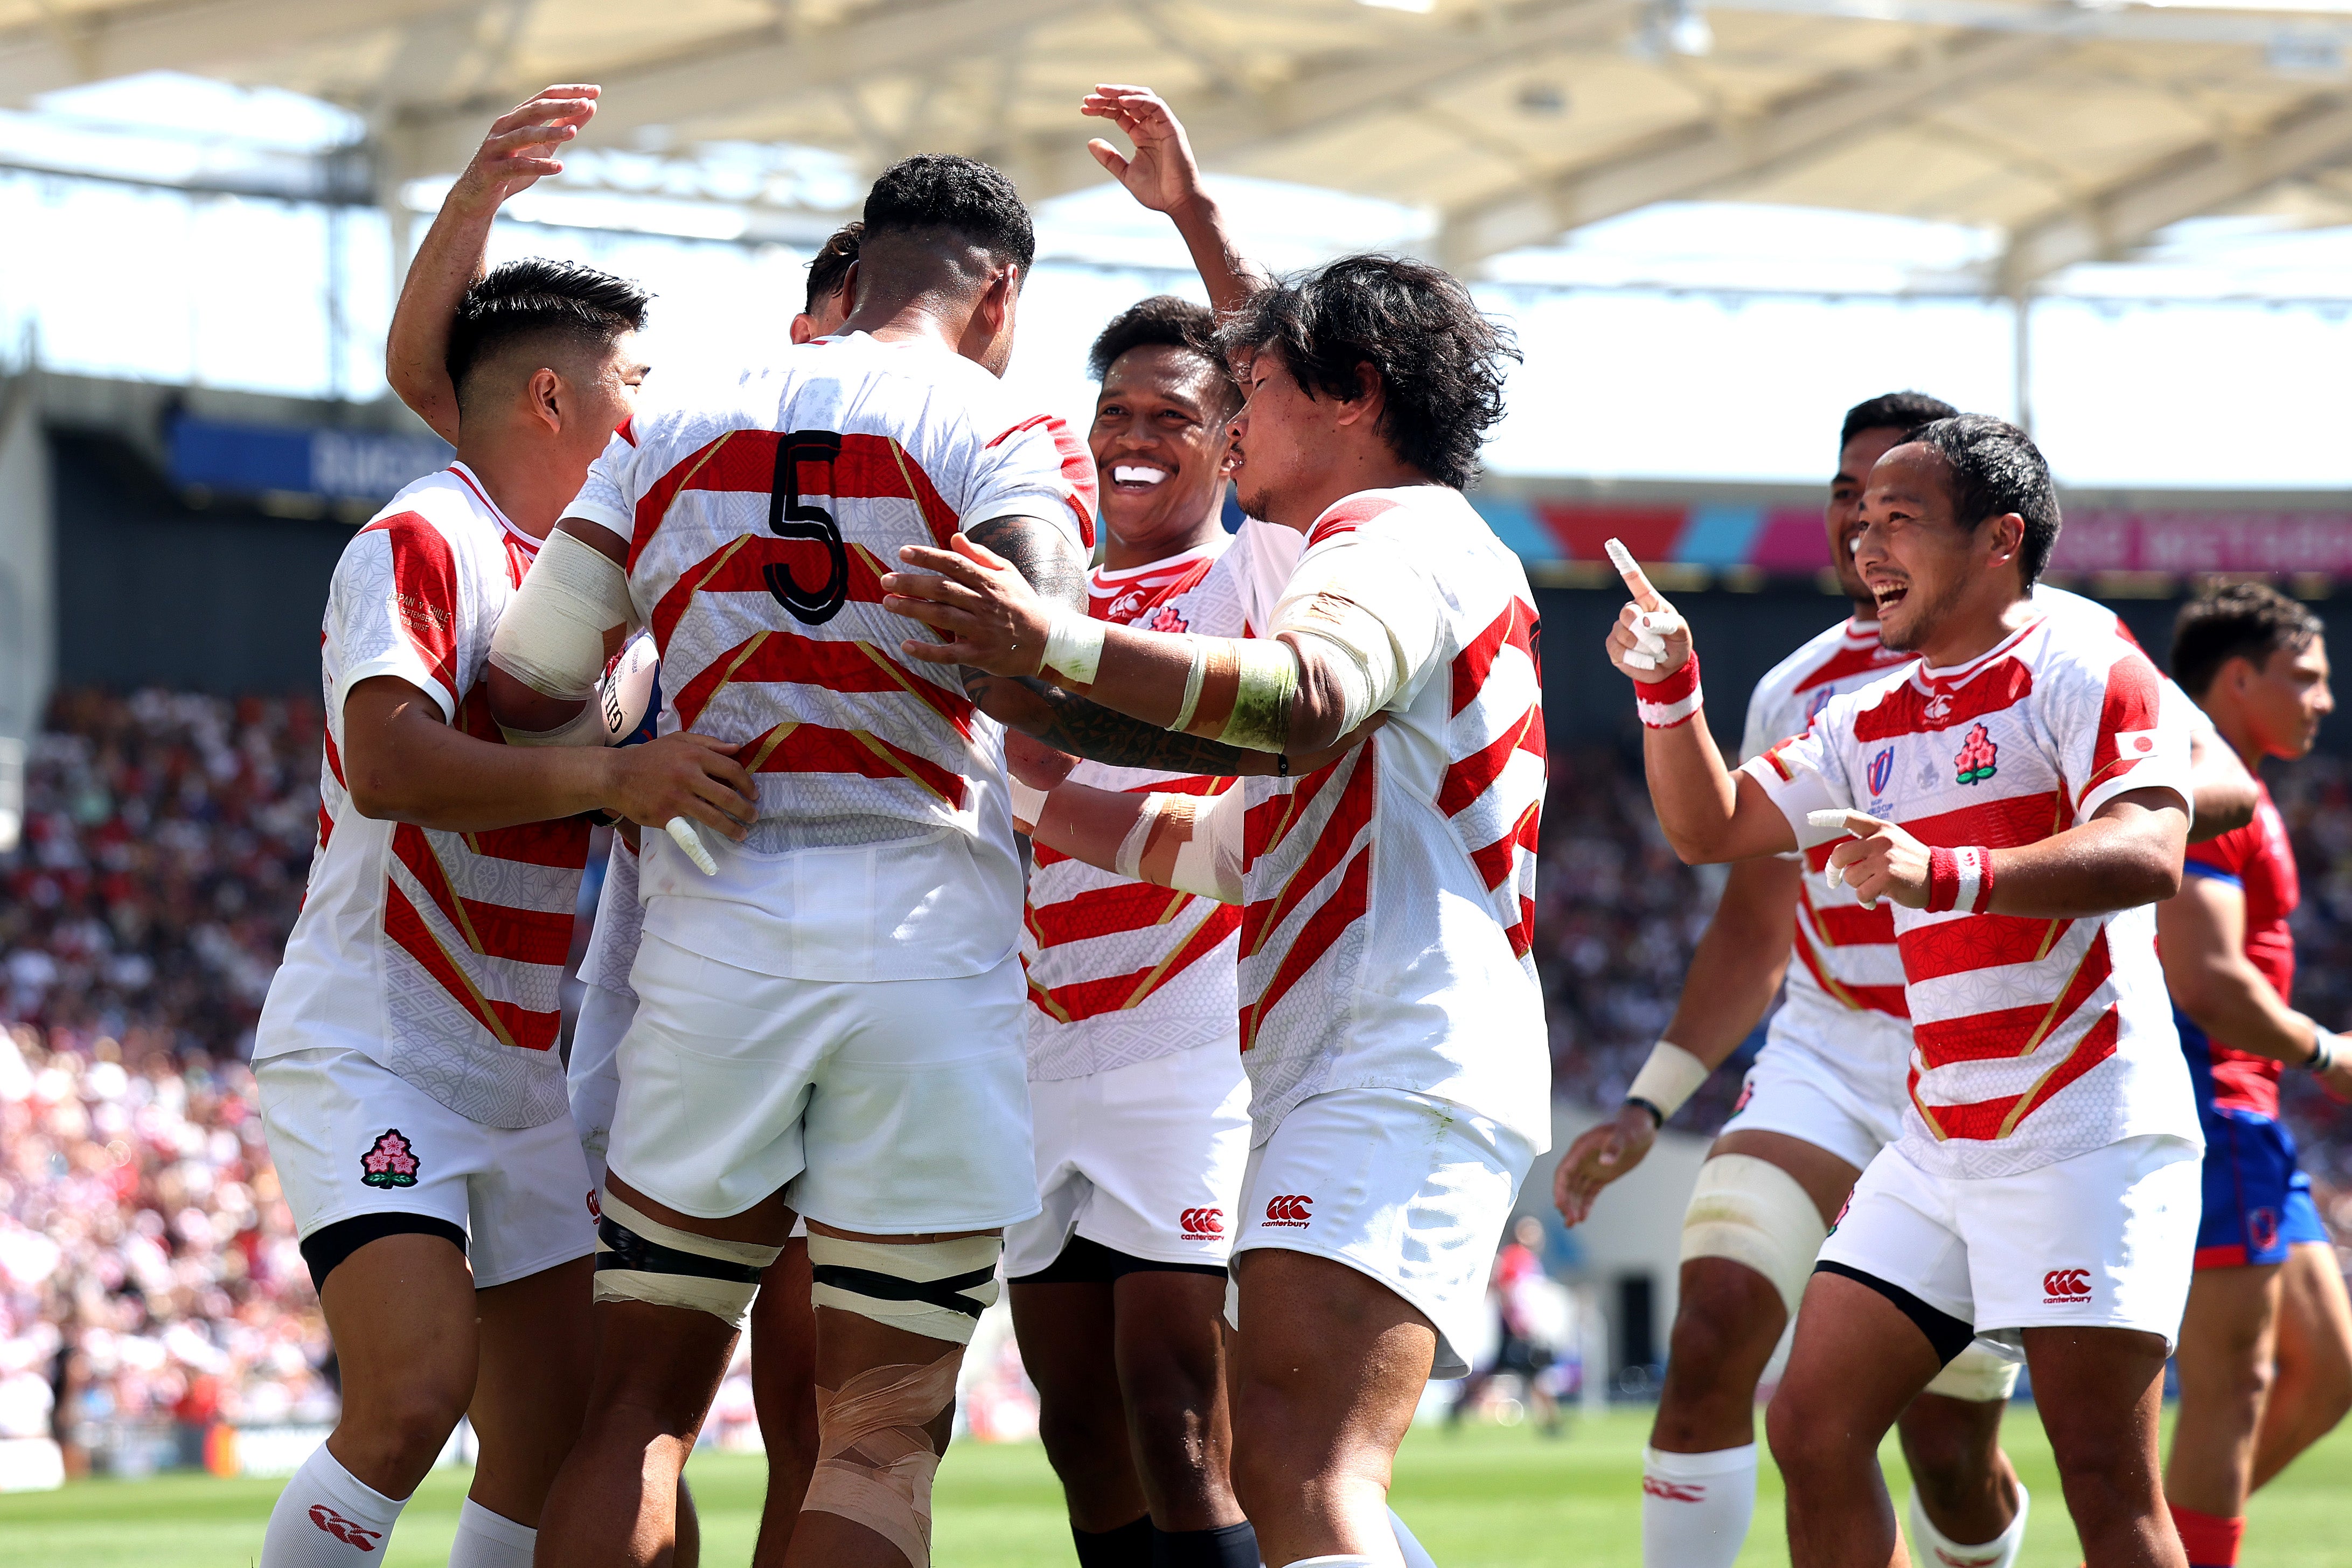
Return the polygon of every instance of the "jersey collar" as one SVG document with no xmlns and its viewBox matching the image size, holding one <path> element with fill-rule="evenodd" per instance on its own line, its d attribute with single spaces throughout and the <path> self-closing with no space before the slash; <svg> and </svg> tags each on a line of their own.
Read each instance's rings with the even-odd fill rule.
<svg viewBox="0 0 2352 1568">
<path fill-rule="evenodd" d="M 534 557 L 543 541 L 530 535 L 516 525 L 489 497 L 487 487 L 468 466 L 454 459 L 446 470 L 459 480 L 491 515 L 513 542 Z"/>
<path fill-rule="evenodd" d="M 1930 668 L 1923 659 L 1913 666 L 1912 681 L 1924 692 L 1938 688 L 1953 689 L 1965 685 L 2014 649 L 2021 640 L 2042 624 L 2046 619 L 2046 614 L 2038 613 L 1986 652 L 1960 664 L 1941 668 Z"/>
</svg>

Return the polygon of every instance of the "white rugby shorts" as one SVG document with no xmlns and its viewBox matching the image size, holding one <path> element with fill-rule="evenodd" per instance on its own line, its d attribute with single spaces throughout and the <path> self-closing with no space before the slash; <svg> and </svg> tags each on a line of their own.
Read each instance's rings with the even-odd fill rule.
<svg viewBox="0 0 2352 1568">
<path fill-rule="evenodd" d="M 1076 1235 L 1127 1255 L 1159 1262 L 1222 1268 L 1228 1260 L 1249 1145 L 1248 1085 L 1236 1044 L 1230 1040 L 1192 1048 L 1094 1074 L 1031 1082 L 1035 1184 L 1043 1212 L 1007 1229 L 1004 1272 L 1013 1280 L 1045 1270 Z"/>
<path fill-rule="evenodd" d="M 1242 1225 L 1233 1249 L 1281 1249 L 1329 1258 L 1380 1281 L 1429 1319 L 1439 1333 L 1432 1378 L 1466 1376 L 1472 1368 L 1456 1347 L 1479 1343 L 1485 1331 L 1489 1276 L 1504 1228 L 1536 1152 L 1526 1138 L 1452 1103 L 1398 1089 L 1343 1089 L 1309 1096 L 1286 1113 L 1265 1142 L 1251 1151 L 1243 1187 Z M 1228 1319 L 1243 1331 L 1237 1291 L 1228 1289 Z"/>
<path fill-rule="evenodd" d="M 332 1046 L 301 1049 L 255 1063 L 265 1130 L 282 1189 L 301 1239 L 345 1219 L 382 1213 L 415 1213 L 463 1228 L 477 1289 L 517 1281 L 592 1252 L 594 1245 L 593 1187 L 569 1114 L 529 1129 L 493 1128 L 467 1119 L 357 1050 Z"/>
<path fill-rule="evenodd" d="M 1845 1078 L 1810 1051 L 1775 1040 L 1766 1045 L 1748 1071 L 1738 1103 L 1722 1132 L 1767 1131 L 1798 1138 L 1863 1169 L 1901 1135 L 1904 1104 L 1874 1104 L 1852 1089 Z"/>
<path fill-rule="evenodd" d="M 1820 1254 L 1822 1264 L 1835 1263 L 1897 1287 L 1984 1335 L 2013 1343 L 2016 1330 L 2053 1326 L 2112 1327 L 2157 1333 L 2174 1343 L 2187 1298 L 2202 1204 L 2202 1150 L 2186 1139 L 2149 1134 L 2022 1173 L 1986 1178 L 1945 1178 L 1926 1174 L 1892 1145 L 1869 1165 Z"/>
<path fill-rule="evenodd" d="M 807 981 L 745 970 L 676 946 L 648 932 L 630 976 L 640 1004 L 615 1052 L 618 1082 L 609 1147 L 610 1171 L 635 1189 L 682 1213 L 711 1219 L 740 1214 L 778 1189 L 804 1218 L 848 1230 L 888 1235 L 993 1228 L 1038 1213 L 1025 1068 L 1025 977 L 1014 956 L 975 977 L 871 982 Z"/>
</svg>

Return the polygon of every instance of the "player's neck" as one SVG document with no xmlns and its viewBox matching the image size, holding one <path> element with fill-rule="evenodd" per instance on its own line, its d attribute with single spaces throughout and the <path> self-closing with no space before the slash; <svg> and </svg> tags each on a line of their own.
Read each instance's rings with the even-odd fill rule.
<svg viewBox="0 0 2352 1568">
<path fill-rule="evenodd" d="M 2265 755 L 2263 748 L 2253 736 L 2251 725 L 2242 710 L 2230 700 L 2225 692 L 2213 692 L 2200 706 L 2219 734 L 2250 772 L 2257 770 Z"/>
<path fill-rule="evenodd" d="M 1342 450 L 1309 480 L 1292 487 L 1290 493 L 1269 505 L 1264 520 L 1307 533 L 1329 508 L 1348 497 L 1364 491 L 1436 485 L 1436 481 L 1425 473 L 1398 458 L 1381 440 Z"/>
<path fill-rule="evenodd" d="M 529 450 L 491 437 L 470 443 L 461 434 L 456 457 L 475 476 L 490 499 L 518 530 L 534 538 L 544 538 L 561 518 L 563 508 L 578 493 L 586 470 L 553 462 L 546 449 Z"/>
<path fill-rule="evenodd" d="M 1942 618 L 1916 649 L 1927 671 L 1932 674 L 1966 665 L 1992 650 L 2033 618 L 2031 597 L 2021 596 L 2005 603 L 1964 601 Z"/>
<path fill-rule="evenodd" d="M 1146 536 L 1130 541 L 1107 530 L 1104 568 L 1115 571 L 1131 570 L 1205 548 L 1223 537 L 1221 486 L 1217 505 L 1196 520 L 1189 528 Z"/>
</svg>

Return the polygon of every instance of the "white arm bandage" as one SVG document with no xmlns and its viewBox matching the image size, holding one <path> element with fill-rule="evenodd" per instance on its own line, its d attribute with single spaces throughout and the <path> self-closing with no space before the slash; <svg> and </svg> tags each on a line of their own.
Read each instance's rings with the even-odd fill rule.
<svg viewBox="0 0 2352 1568">
<path fill-rule="evenodd" d="M 1436 651 L 1444 612 L 1429 583 L 1395 549 L 1363 543 L 1343 542 L 1310 549 L 1293 577 L 1275 612 L 1271 635 L 1289 638 L 1304 655 L 1313 653 L 1343 701 L 1340 733 L 1345 734 L 1392 702 Z"/>
<path fill-rule="evenodd" d="M 626 574 L 618 564 L 566 532 L 551 533 L 493 634 L 489 661 L 539 694 L 563 701 L 592 698 L 605 669 L 605 636 L 610 630 L 627 625 L 633 615 Z"/>
<path fill-rule="evenodd" d="M 1141 812 L 1114 857 L 1114 869 L 1121 874 L 1232 904 L 1244 902 L 1242 790 L 1234 789 L 1211 799 L 1155 792 L 1145 797 Z M 1150 849 L 1173 839 L 1173 861 L 1165 878 L 1146 873 L 1143 862 Z"/>
<path fill-rule="evenodd" d="M 1663 1039 L 1657 1042 L 1626 1093 L 1628 1099 L 1644 1100 L 1658 1110 L 1662 1121 L 1670 1119 L 1707 1078 L 1712 1070 L 1691 1052 Z"/>
<path fill-rule="evenodd" d="M 1106 622 L 1093 619 L 1085 611 L 1058 607 L 1049 623 L 1042 662 L 1045 667 L 1081 685 L 1091 685 L 1097 676 L 1106 637 Z"/>
</svg>

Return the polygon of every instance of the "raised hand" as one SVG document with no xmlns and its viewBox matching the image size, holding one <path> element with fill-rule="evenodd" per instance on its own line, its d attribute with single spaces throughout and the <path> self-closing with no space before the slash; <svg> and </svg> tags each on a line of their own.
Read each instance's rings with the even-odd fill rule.
<svg viewBox="0 0 2352 1568">
<path fill-rule="evenodd" d="M 1092 139 L 1087 145 L 1095 159 L 1147 209 L 1171 214 L 1194 200 L 1200 193 L 1200 172 L 1182 126 L 1167 104 L 1147 88 L 1103 83 L 1082 100 L 1081 113 L 1108 120 L 1127 135 L 1135 147 L 1132 156 L 1122 156 L 1110 141 Z"/>
<path fill-rule="evenodd" d="M 534 98 L 498 119 L 451 190 L 449 200 L 464 207 L 492 209 L 546 176 L 561 172 L 564 165 L 552 154 L 575 136 L 595 113 L 601 88 L 593 84 L 557 84 L 545 89 Z"/>
<path fill-rule="evenodd" d="M 1599 1192 L 1639 1166 L 1654 1145 L 1658 1129 L 1649 1112 L 1637 1104 L 1622 1106 L 1613 1119 L 1584 1132 L 1571 1145 L 1555 1169 L 1554 1202 L 1565 1224 L 1572 1227 L 1588 1218 Z"/>
<path fill-rule="evenodd" d="M 1640 684 L 1661 682 L 1682 668 L 1691 656 L 1692 640 L 1688 625 L 1667 600 L 1658 593 L 1634 559 L 1621 542 L 1613 538 L 1607 541 L 1610 557 L 1633 598 L 1623 608 L 1603 645 L 1613 665 Z"/>
</svg>

